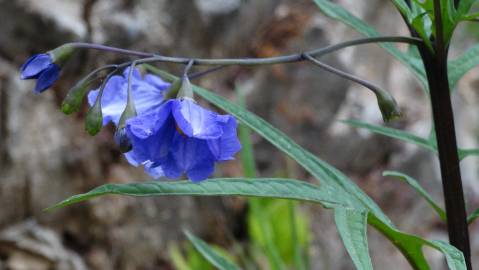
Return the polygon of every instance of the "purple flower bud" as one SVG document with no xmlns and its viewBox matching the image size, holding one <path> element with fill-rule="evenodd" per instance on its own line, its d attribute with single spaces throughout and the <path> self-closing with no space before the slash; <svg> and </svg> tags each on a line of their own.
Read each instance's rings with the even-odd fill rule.
<svg viewBox="0 0 479 270">
<path fill-rule="evenodd" d="M 60 75 L 60 66 L 72 56 L 75 51 L 75 47 L 71 44 L 66 44 L 52 50 L 47 53 L 37 54 L 29 58 L 22 66 L 20 71 L 21 75 L 20 76 L 22 80 L 32 79 L 36 79 L 37 81 L 34 91 L 36 93 L 40 93 L 51 87 L 58 79 Z"/>
<path fill-rule="evenodd" d="M 59 77 L 60 73 L 60 67 L 54 63 L 50 54 L 38 54 L 31 57 L 22 65 L 21 70 L 21 80 L 36 79 L 37 81 L 34 92 L 40 93 L 47 89 L 51 87 Z"/>
</svg>

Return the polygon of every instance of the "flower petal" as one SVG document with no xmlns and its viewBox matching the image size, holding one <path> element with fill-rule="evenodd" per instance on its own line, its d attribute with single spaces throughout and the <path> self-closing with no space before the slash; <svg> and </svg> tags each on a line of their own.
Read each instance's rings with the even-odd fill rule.
<svg viewBox="0 0 479 270">
<path fill-rule="evenodd" d="M 60 68 L 58 65 L 54 64 L 50 64 L 43 72 L 41 72 L 37 80 L 34 92 L 39 93 L 40 93 L 51 87 L 58 79 L 60 75 Z"/>
<path fill-rule="evenodd" d="M 48 54 L 36 54 L 28 59 L 22 66 L 21 69 L 21 78 L 22 80 L 26 79 L 30 79 L 38 77 L 42 71 L 44 71 L 52 62 L 51 56 Z"/>
<path fill-rule="evenodd" d="M 101 101 L 103 118 L 103 125 L 107 124 L 111 121 L 117 125 L 122 113 L 125 109 L 127 97 L 126 92 L 126 87 L 124 78 L 121 76 L 113 76 L 106 84 L 103 92 Z M 99 93 L 99 89 L 89 91 L 88 98 L 89 106 L 93 106 Z"/>
<path fill-rule="evenodd" d="M 171 84 L 162 80 L 160 77 L 150 74 L 146 74 L 144 77 L 144 81 L 157 88 L 158 89 L 162 90 L 166 90 Z"/>
<path fill-rule="evenodd" d="M 165 174 L 161 166 L 154 166 L 152 162 L 146 162 L 144 166 L 145 170 L 145 172 L 149 174 L 152 178 L 157 179 L 158 179 L 165 176 Z"/>
<path fill-rule="evenodd" d="M 116 125 L 118 125 L 119 120 L 125 108 L 127 100 L 128 74 L 129 69 L 125 69 L 123 76 L 118 75 L 111 78 L 106 84 L 103 92 L 102 99 L 103 125 L 105 125 L 111 121 Z M 163 93 L 164 89 L 160 89 L 148 82 L 142 79 L 138 69 L 135 69 L 133 74 L 131 83 L 133 99 L 135 103 L 135 107 L 138 115 L 146 114 L 158 108 L 163 101 Z M 99 89 L 91 91 L 88 95 L 88 100 L 91 107 L 93 105 L 99 92 Z"/>
<path fill-rule="evenodd" d="M 138 167 L 141 163 L 142 161 L 136 156 L 134 151 L 130 151 L 126 153 L 123 154 L 129 163 L 133 166 Z"/>
<path fill-rule="evenodd" d="M 178 125 L 178 126 L 184 134 L 190 137 L 201 139 L 212 139 L 219 138 L 222 134 L 221 124 L 217 120 L 217 114 L 211 111 L 205 109 L 198 105 L 194 101 L 187 99 L 180 100 L 175 100 L 173 107 L 173 114 Z"/>
<path fill-rule="evenodd" d="M 172 156 L 175 161 L 177 166 L 182 172 L 186 172 L 188 178 L 194 181 L 200 181 L 205 179 L 214 172 L 214 158 L 209 149 L 206 141 L 204 140 L 187 137 L 176 132 L 171 149 Z"/>
<path fill-rule="evenodd" d="M 171 102 L 167 102 L 156 111 L 149 114 L 137 116 L 126 121 L 126 133 L 132 144 L 132 149 L 139 162 L 151 161 L 160 165 L 167 159 L 169 149 L 176 131 L 174 118 L 171 114 Z"/>
<path fill-rule="evenodd" d="M 219 122 L 223 123 L 223 134 L 220 138 L 216 139 L 207 140 L 209 148 L 214 157 L 216 161 L 223 161 L 230 160 L 234 159 L 234 155 L 241 149 L 241 144 L 237 136 L 237 123 L 234 117 L 227 115 L 218 115 Z"/>
</svg>

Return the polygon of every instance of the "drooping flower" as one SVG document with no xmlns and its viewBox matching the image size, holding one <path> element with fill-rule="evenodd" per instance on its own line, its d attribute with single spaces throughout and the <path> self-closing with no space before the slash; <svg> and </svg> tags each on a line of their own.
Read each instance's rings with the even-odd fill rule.
<svg viewBox="0 0 479 270">
<path fill-rule="evenodd" d="M 43 54 L 37 54 L 31 57 L 22 65 L 21 70 L 21 80 L 33 79 L 37 80 L 34 92 L 40 93 L 51 87 L 56 81 L 59 77 L 60 73 L 60 66 L 53 62 L 51 54 L 47 53 Z"/>
<path fill-rule="evenodd" d="M 138 115 L 144 114 L 157 108 L 163 101 L 163 94 L 171 84 L 165 82 L 155 75 L 147 74 L 143 78 L 138 69 L 135 69 L 132 76 L 131 87 L 135 107 Z M 105 86 L 101 99 L 101 104 L 103 119 L 103 125 L 107 124 L 111 121 L 117 126 L 127 103 L 127 97 L 128 93 L 127 89 L 129 68 L 124 70 L 123 75 L 118 75 L 112 76 Z M 99 93 L 99 89 L 89 91 L 88 100 L 90 106 L 93 106 Z"/>
<path fill-rule="evenodd" d="M 34 92 L 40 93 L 51 87 L 59 78 L 61 66 L 73 55 L 76 49 L 74 45 L 67 43 L 52 50 L 46 53 L 38 54 L 32 56 L 23 64 L 20 70 L 20 76 L 22 80 L 33 79 L 37 80 Z"/>
<path fill-rule="evenodd" d="M 147 172 L 154 177 L 162 172 L 166 177 L 176 179 L 185 173 L 189 179 L 195 182 L 203 180 L 210 176 L 214 170 L 215 163 L 233 159 L 235 154 L 242 148 L 236 134 L 237 122 L 231 115 L 221 115 L 205 109 L 189 98 L 169 100 L 156 110 L 130 119 L 126 123 L 126 133 L 132 144 L 132 150 L 127 154 L 127 158 L 135 163 L 144 164 Z"/>
</svg>

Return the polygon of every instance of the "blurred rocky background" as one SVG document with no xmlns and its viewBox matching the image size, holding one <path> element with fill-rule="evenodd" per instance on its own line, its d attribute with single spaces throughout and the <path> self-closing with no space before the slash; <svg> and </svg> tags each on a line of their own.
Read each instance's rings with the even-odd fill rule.
<svg viewBox="0 0 479 270">
<path fill-rule="evenodd" d="M 62 98 L 74 82 L 94 67 L 127 59 L 121 56 L 90 51 L 81 53 L 65 69 L 61 79 L 54 88 L 41 95 L 32 94 L 32 82 L 20 81 L 18 70 L 23 61 L 33 53 L 43 52 L 70 41 L 84 41 L 180 56 L 205 57 L 264 57 L 306 50 L 357 37 L 356 33 L 339 23 L 326 18 L 310 0 L 196 0 L 184 1 L 162 0 L 0 0 L 0 262 L 0 269 L 173 269 L 168 249 L 185 241 L 182 229 L 187 228 L 209 242 L 228 248 L 235 242 L 247 241 L 243 228 L 246 209 L 245 200 L 228 198 L 197 198 L 185 197 L 147 198 L 103 197 L 47 214 L 43 209 L 71 195 L 84 192 L 100 184 L 147 180 L 141 169 L 133 168 L 126 163 L 112 141 L 112 129 L 105 129 L 96 137 L 89 137 L 82 126 L 85 110 L 69 118 L 58 109 Z M 382 124 L 381 117 L 373 95 L 361 87 L 348 83 L 309 64 L 301 63 L 289 65 L 251 68 L 230 67 L 195 82 L 234 100 L 236 87 L 246 93 L 248 107 L 290 135 L 301 144 L 348 174 L 375 200 L 401 229 L 430 238 L 446 239 L 445 228 L 424 201 L 402 183 L 381 176 L 382 171 L 389 169 L 399 170 L 416 178 L 440 202 L 442 195 L 437 159 L 433 155 L 416 147 L 348 127 L 336 120 L 352 118 Z M 372 80 L 392 92 L 402 107 L 405 117 L 389 125 L 427 137 L 431 126 L 428 101 L 417 82 L 403 66 L 377 46 L 362 46 L 325 57 L 327 63 Z M 331 212 L 305 204 L 303 208 L 311 220 L 313 236 L 310 252 L 312 269 L 353 269 L 334 226 Z M 477 68 L 462 80 L 454 97 L 460 146 L 475 147 L 478 141 L 477 109 L 479 76 Z M 388 35 L 408 34 L 389 1 L 370 0 L 359 3 L 353 0 L 338 0 L 341 4 Z M 308 175 L 256 134 L 253 138 L 259 172 L 264 176 L 287 174 L 312 181 Z M 410 269 L 404 258 L 380 235 L 371 229 L 369 233 L 369 246 L 375 269 Z M 474 210 L 479 204 L 479 191 L 477 158 L 469 158 L 462 164 L 468 206 Z M 230 162 L 219 167 L 216 175 L 238 176 L 242 173 L 240 162 Z M 458 46 L 452 54 L 467 47 L 474 41 L 465 26 L 457 37 Z M 470 227 L 475 261 L 479 261 L 479 223 Z M 430 252 L 433 269 L 442 269 L 444 263 L 440 253 Z M 166 69 L 178 73 L 178 66 L 160 65 Z"/>
</svg>

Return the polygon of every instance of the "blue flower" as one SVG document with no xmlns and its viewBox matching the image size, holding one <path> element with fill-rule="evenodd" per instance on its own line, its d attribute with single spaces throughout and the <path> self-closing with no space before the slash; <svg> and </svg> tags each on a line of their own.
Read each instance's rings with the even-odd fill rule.
<svg viewBox="0 0 479 270">
<path fill-rule="evenodd" d="M 236 120 L 230 115 L 219 115 L 200 106 L 193 100 L 186 98 L 182 99 L 169 100 L 156 110 L 127 120 L 126 125 L 126 133 L 131 142 L 133 149 L 126 155 L 132 164 L 144 164 L 147 172 L 154 178 L 164 174 L 166 177 L 176 179 L 185 173 L 190 180 L 196 182 L 206 179 L 213 173 L 216 162 L 224 161 L 233 159 L 235 154 L 242 148 L 236 134 L 237 124 Z"/>
<path fill-rule="evenodd" d="M 51 54 L 48 53 L 44 54 L 37 54 L 31 57 L 22 65 L 21 70 L 21 80 L 32 79 L 37 79 L 37 83 L 33 92 L 40 93 L 49 88 L 56 82 L 59 77 L 60 73 L 60 66 L 54 63 Z"/>
<path fill-rule="evenodd" d="M 148 74 L 142 77 L 138 69 L 135 69 L 132 77 L 131 88 L 136 110 L 138 115 L 144 114 L 159 107 L 159 106 L 163 101 L 163 94 L 170 84 L 153 75 Z M 118 75 L 112 76 L 105 86 L 102 96 L 101 103 L 103 118 L 103 125 L 107 125 L 110 121 L 117 125 L 124 110 L 127 102 L 127 89 L 129 68 L 124 70 L 123 75 Z M 88 95 L 88 101 L 90 106 L 93 106 L 100 90 L 98 89 L 90 91 Z"/>
</svg>

